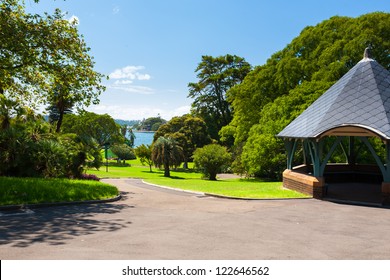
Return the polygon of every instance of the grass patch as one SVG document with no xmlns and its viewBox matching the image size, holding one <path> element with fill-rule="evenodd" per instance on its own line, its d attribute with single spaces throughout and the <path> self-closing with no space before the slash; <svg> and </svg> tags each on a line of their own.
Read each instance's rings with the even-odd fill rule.
<svg viewBox="0 0 390 280">
<path fill-rule="evenodd" d="M 91 200 L 96 200 L 112 198 L 118 195 L 118 189 L 114 186 L 96 181 L 84 180 L 54 179 L 25 178 L 0 177 L 0 205 L 11 205 L 32 204 L 45 203 L 82 201 Z"/>
<path fill-rule="evenodd" d="M 144 179 L 146 182 L 158 185 L 181 189 L 220 195 L 243 198 L 261 198 L 265 199 L 274 198 L 304 198 L 310 196 L 294 191 L 283 188 L 281 182 L 269 182 L 258 179 L 222 179 L 215 181 L 203 180 L 201 174 L 193 171 L 192 169 L 186 170 L 171 171 L 171 178 L 163 177 L 164 172 L 153 167 L 153 173 L 149 172 L 149 167 L 143 166 L 138 160 L 130 161 L 131 167 L 120 167 L 110 166 L 107 173 L 104 166 L 99 170 L 91 170 L 87 173 L 94 174 L 101 178 L 127 177 Z"/>
<path fill-rule="evenodd" d="M 151 183 L 181 189 L 201 192 L 220 195 L 242 198 L 258 198 L 262 199 L 279 198 L 297 198 L 310 197 L 301 193 L 283 188 L 281 182 L 266 182 L 256 179 L 229 179 L 213 181 L 204 180 L 197 178 L 180 180 L 167 178 L 158 178 L 154 179 L 147 179 L 144 181 Z"/>
</svg>

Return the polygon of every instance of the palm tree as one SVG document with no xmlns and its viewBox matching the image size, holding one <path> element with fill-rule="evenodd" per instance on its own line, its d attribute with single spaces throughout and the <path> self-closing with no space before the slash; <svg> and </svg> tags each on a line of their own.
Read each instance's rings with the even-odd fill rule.
<svg viewBox="0 0 390 280">
<path fill-rule="evenodd" d="M 170 167 L 173 166 L 177 167 L 182 163 L 183 159 L 183 150 L 177 143 L 174 139 L 170 138 L 171 137 L 167 138 L 160 136 L 153 145 L 152 154 L 152 159 L 155 164 L 158 168 L 164 167 L 164 177 L 170 177 Z"/>
</svg>

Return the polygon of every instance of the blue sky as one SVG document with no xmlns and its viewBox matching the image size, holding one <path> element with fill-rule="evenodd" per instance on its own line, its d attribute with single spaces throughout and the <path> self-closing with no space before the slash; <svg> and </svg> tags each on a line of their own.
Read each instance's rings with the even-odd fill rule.
<svg viewBox="0 0 390 280">
<path fill-rule="evenodd" d="M 104 82 L 108 90 L 100 96 L 100 104 L 87 109 L 100 114 L 107 113 L 116 118 L 131 120 L 157 116 L 159 114 L 166 119 L 189 112 L 192 100 L 187 98 L 188 92 L 187 83 L 197 81 L 195 70 L 203 55 L 218 56 L 228 54 L 241 56 L 253 66 L 264 64 L 272 54 L 282 49 L 308 25 L 315 25 L 335 15 L 354 17 L 371 12 L 379 11 L 390 12 L 390 0 L 384 0 L 297 0 L 293 1 L 285 0 L 110 0 L 42 0 L 37 5 L 31 0 L 26 0 L 27 11 L 40 13 L 46 11 L 52 13 L 56 7 L 67 13 L 64 18 L 77 17 L 79 30 L 84 36 L 96 63 L 95 70 L 109 76 L 109 80 Z"/>
</svg>

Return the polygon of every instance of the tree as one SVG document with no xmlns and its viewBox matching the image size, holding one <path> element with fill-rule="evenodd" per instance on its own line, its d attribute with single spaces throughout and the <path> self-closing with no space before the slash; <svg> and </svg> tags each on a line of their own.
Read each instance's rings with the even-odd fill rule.
<svg viewBox="0 0 390 280">
<path fill-rule="evenodd" d="M 120 130 L 122 135 L 125 140 L 125 142 L 129 147 L 133 148 L 134 146 L 134 142 L 136 137 L 131 127 L 130 128 L 127 124 L 124 124 L 120 125 Z M 117 120 L 116 123 L 118 123 Z"/>
<path fill-rule="evenodd" d="M 204 175 L 206 177 L 210 180 L 216 180 L 217 173 L 221 172 L 223 167 L 229 164 L 231 157 L 226 148 L 220 145 L 216 144 L 210 144 L 203 147 L 204 148 L 199 148 L 195 151 L 194 155 L 194 159 L 195 167 L 201 171 Z"/>
<path fill-rule="evenodd" d="M 134 149 L 137 157 L 138 157 L 143 165 L 148 165 L 150 169 L 150 172 L 152 172 L 152 167 L 153 163 L 152 156 L 152 147 L 151 145 L 147 145 L 143 144 Z"/>
<path fill-rule="evenodd" d="M 60 129 L 63 115 L 66 110 L 75 106 L 81 109 L 85 106 L 99 103 L 98 97 L 105 87 L 101 85 L 102 75 L 93 70 L 94 65 L 93 58 L 88 54 L 89 50 L 83 38 L 78 32 L 76 24 L 64 19 L 63 13 L 57 9 L 53 15 L 46 14 L 42 16 L 37 14 L 28 14 L 20 3 L 24 4 L 24 1 L 4 0 L 0 5 L 0 61 L 0 93 L 21 103 L 28 103 L 33 106 L 41 102 L 56 107 L 58 114 L 57 133 Z"/>
<path fill-rule="evenodd" d="M 280 171 L 285 167 L 284 156 L 284 148 L 282 142 L 273 137 L 313 102 L 319 95 L 323 93 L 362 58 L 363 50 L 371 44 L 373 56 L 384 67 L 390 70 L 390 56 L 388 55 L 390 47 L 390 13 L 373 13 L 354 18 L 335 16 L 316 25 L 304 28 L 299 36 L 295 39 L 282 50 L 277 52 L 270 57 L 265 65 L 259 66 L 247 75 L 244 81 L 229 90 L 226 98 L 231 102 L 234 113 L 231 123 L 220 131 L 222 137 L 227 139 L 233 135 L 235 148 L 243 153 L 237 155 L 236 164 L 240 163 L 248 173 L 275 178 L 280 177 Z"/>
<path fill-rule="evenodd" d="M 126 144 L 115 144 L 111 146 L 111 150 L 118 158 L 118 164 L 122 159 L 124 164 L 126 160 L 129 160 L 136 159 L 136 157 L 133 149 Z"/>
<path fill-rule="evenodd" d="M 73 104 L 69 101 L 64 100 L 61 96 L 58 96 L 59 101 L 58 103 L 49 105 L 46 109 L 47 110 L 49 114 L 48 119 L 49 123 L 56 126 L 56 132 L 60 132 L 61 124 L 62 126 L 63 116 L 66 114 L 72 114 Z"/>
<path fill-rule="evenodd" d="M 183 159 L 183 152 L 181 147 L 177 145 L 177 142 L 171 138 L 160 137 L 153 143 L 152 154 L 152 160 L 158 168 L 164 167 L 164 177 L 170 177 L 170 167 L 177 167 L 182 163 Z"/>
<path fill-rule="evenodd" d="M 165 123 L 166 123 L 166 120 L 162 119 L 160 115 L 156 116 L 158 117 L 152 117 L 142 120 L 140 124 L 137 127 L 136 125 L 136 129 L 146 131 L 157 131 L 159 127 L 160 126 Z"/>
<path fill-rule="evenodd" d="M 104 144 L 108 143 L 112 144 L 117 143 L 124 143 L 124 139 L 120 132 L 120 126 L 116 124 L 113 118 L 107 114 L 100 115 L 95 113 L 85 111 L 78 115 L 65 115 L 63 126 L 63 133 L 74 133 L 80 136 L 87 136 L 95 139 L 100 147 L 104 146 Z"/>
<path fill-rule="evenodd" d="M 90 144 L 95 142 L 91 139 L 85 139 L 73 134 L 54 134 L 50 132 L 50 126 L 42 117 L 36 116 L 32 116 L 30 111 L 24 111 L 23 114 L 16 115 L 11 118 L 10 126 L 5 129 L 0 130 L 0 160 L 2 163 L 0 166 L 0 175 L 23 177 L 64 177 L 79 178 L 88 164 L 98 168 L 101 164 L 100 147 Z"/>
<path fill-rule="evenodd" d="M 187 164 L 190 160 L 196 148 L 202 147 L 207 144 L 211 143 L 211 138 L 208 132 L 206 123 L 202 119 L 198 117 L 194 117 L 188 114 L 180 117 L 174 117 L 169 121 L 165 124 L 161 125 L 159 129 L 155 133 L 154 140 L 156 140 L 161 136 L 166 137 L 170 137 L 176 140 L 179 145 L 183 148 L 184 160 L 184 168 L 187 168 L 188 164 Z"/>
<path fill-rule="evenodd" d="M 209 133 L 213 139 L 218 139 L 218 131 L 224 126 L 230 123 L 232 116 L 232 112 L 230 104 L 226 98 L 226 92 L 235 85 L 240 84 L 251 70 L 251 66 L 243 58 L 233 55 L 228 55 L 216 57 L 208 56 L 202 56 L 202 60 L 196 69 L 198 82 L 194 83 L 189 83 L 189 93 L 188 97 L 193 98 L 192 109 L 195 115 L 199 116 L 205 120 L 209 128 Z"/>
</svg>

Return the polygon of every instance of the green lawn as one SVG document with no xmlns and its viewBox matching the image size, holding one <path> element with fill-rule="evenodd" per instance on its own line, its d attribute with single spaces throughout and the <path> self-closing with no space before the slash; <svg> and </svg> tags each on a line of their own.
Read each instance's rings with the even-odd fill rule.
<svg viewBox="0 0 390 280">
<path fill-rule="evenodd" d="M 116 187 L 103 183 L 97 181 L 85 180 L 53 179 L 31 178 L 22 178 L 0 177 L 0 205 L 10 205 L 33 204 L 42 203 L 65 202 L 95 200 L 112 198 L 118 195 L 118 190 Z"/>
<path fill-rule="evenodd" d="M 128 167 L 121 167 L 109 166 L 107 173 L 105 166 L 99 170 L 89 170 L 88 173 L 96 175 L 101 178 L 120 178 L 127 177 L 144 179 L 144 181 L 153 184 L 175 188 L 228 196 L 244 198 L 304 198 L 309 196 L 290 190 L 283 188 L 281 182 L 269 182 L 257 179 L 220 179 L 216 181 L 203 180 L 201 174 L 190 169 L 186 171 L 185 170 L 171 171 L 171 177 L 167 178 L 163 176 L 163 171 L 153 167 L 153 173 L 149 172 L 149 167 L 144 166 L 137 160 L 127 162 L 132 165 Z"/>
</svg>

